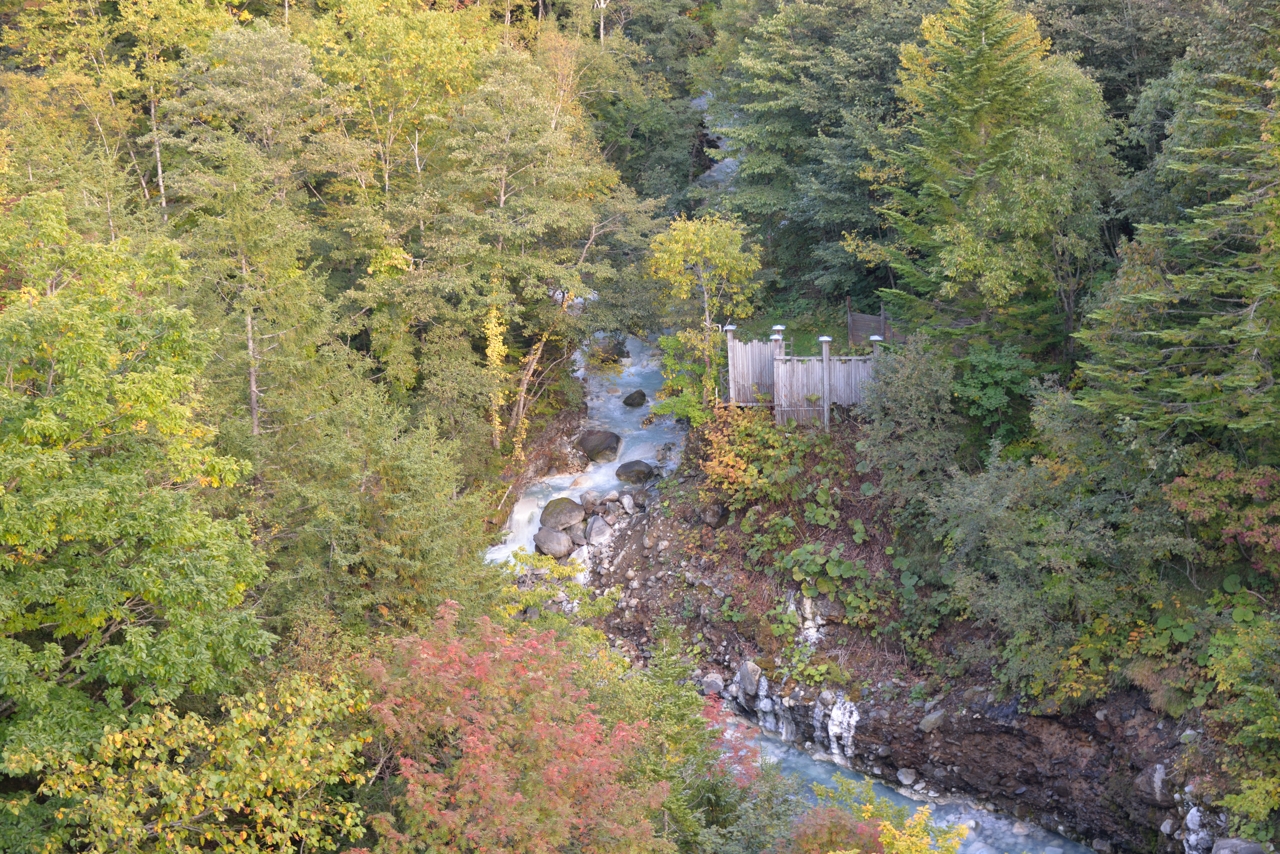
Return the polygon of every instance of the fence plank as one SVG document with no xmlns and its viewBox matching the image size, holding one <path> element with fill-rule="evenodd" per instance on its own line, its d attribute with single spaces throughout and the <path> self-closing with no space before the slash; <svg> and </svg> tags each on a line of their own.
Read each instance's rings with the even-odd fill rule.
<svg viewBox="0 0 1280 854">
<path fill-rule="evenodd" d="M 729 367 L 732 377 L 731 387 L 735 390 L 733 402 L 742 405 L 759 405 L 771 401 L 774 394 L 773 347 L 771 343 L 754 341 L 746 342 L 734 340 L 729 343 Z"/>
</svg>

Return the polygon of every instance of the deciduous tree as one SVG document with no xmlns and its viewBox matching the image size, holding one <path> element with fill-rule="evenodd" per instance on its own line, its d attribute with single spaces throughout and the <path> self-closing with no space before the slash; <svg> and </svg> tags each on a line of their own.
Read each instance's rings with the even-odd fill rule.
<svg viewBox="0 0 1280 854">
<path fill-rule="evenodd" d="M 231 484 L 244 474 L 244 466 L 211 450 L 212 430 L 192 416 L 203 348 L 189 314 L 159 305 L 149 295 L 167 284 L 180 286 L 180 266 L 173 256 L 131 257 L 124 246 L 86 243 L 70 230 L 58 196 L 35 196 L 21 201 L 0 220 L 0 252 L 8 287 L 0 325 L 0 567 L 3 571 L 0 708 L 6 750 L 28 742 L 80 743 L 100 726 L 101 715 L 140 703 L 168 703 L 187 690 L 212 691 L 269 649 L 271 639 L 245 604 L 246 592 L 263 577 L 263 564 L 241 520 L 214 518 L 200 506 L 201 491 Z"/>
<path fill-rule="evenodd" d="M 452 608 L 445 608 L 427 636 L 399 641 L 395 652 L 373 672 L 378 696 L 373 711 L 395 743 L 404 793 L 396 798 L 396 814 L 376 817 L 380 852 L 463 852 L 501 850 L 524 854 L 551 854 L 568 848 L 590 854 L 672 851 L 672 847 L 656 838 L 648 814 L 661 803 L 665 787 L 648 783 L 629 784 L 624 773 L 640 739 L 635 728 L 623 722 L 607 728 L 584 701 L 584 693 L 573 685 L 575 664 L 552 635 L 521 631 L 510 634 L 483 618 L 463 635 Z"/>
</svg>

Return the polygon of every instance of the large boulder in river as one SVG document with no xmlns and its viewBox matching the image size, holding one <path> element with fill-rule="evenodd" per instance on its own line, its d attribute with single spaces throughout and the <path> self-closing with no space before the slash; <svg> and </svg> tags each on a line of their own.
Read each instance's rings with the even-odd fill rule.
<svg viewBox="0 0 1280 854">
<path fill-rule="evenodd" d="M 590 430 L 584 432 L 578 439 L 576 444 L 579 450 L 591 460 L 595 462 L 607 462 L 616 460 L 620 444 L 621 438 L 618 434 L 608 431 Z"/>
<path fill-rule="evenodd" d="M 571 499 L 562 497 L 551 500 L 544 509 L 540 517 L 540 525 L 558 531 L 564 530 L 584 520 L 586 515 L 583 506 Z"/>
<path fill-rule="evenodd" d="M 643 484 L 654 476 L 654 467 L 645 462 L 637 460 L 621 464 L 616 470 L 615 475 L 620 481 L 636 484 Z"/>
<path fill-rule="evenodd" d="M 543 554 L 557 559 L 565 557 L 575 550 L 575 545 L 570 536 L 562 531 L 546 527 L 542 527 L 534 536 L 534 542 L 537 550 Z"/>
<path fill-rule="evenodd" d="M 637 389 L 622 399 L 625 406 L 634 408 L 642 406 L 647 402 L 647 395 L 643 390 Z"/>
</svg>

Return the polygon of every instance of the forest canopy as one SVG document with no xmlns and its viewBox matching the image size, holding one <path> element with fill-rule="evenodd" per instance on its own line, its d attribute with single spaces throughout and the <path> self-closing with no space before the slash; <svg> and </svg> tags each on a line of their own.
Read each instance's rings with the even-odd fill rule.
<svg viewBox="0 0 1280 854">
<path fill-rule="evenodd" d="M 630 659 L 601 627 L 623 591 L 594 589 L 545 554 L 501 567 L 484 562 L 548 432 L 584 406 L 579 366 L 607 362 L 626 336 L 654 337 L 667 382 L 650 417 L 672 417 L 691 432 L 682 478 L 746 546 L 734 570 L 797 582 L 759 615 L 719 604 L 724 622 L 757 621 L 802 659 L 795 594 L 842 603 L 843 621 L 942 679 L 976 669 L 1027 714 L 1066 715 L 1135 687 L 1157 713 L 1198 726 L 1208 800 L 1228 811 L 1231 834 L 1280 840 L 1280 404 L 1277 387 L 1280 5 L 1272 0 L 707 0 L 282 1 L 17 0 L 0 3 L 0 845 L 6 851 L 238 851 L 795 852 L 956 850 L 960 839 L 851 789 L 813 806 L 777 771 L 734 767 L 719 710 L 691 679 L 703 639 L 676 604 Z M 828 335 L 856 311 L 881 315 L 897 336 L 876 351 L 875 381 L 830 439 L 726 406 L 725 325 L 788 317 Z M 839 556 L 870 538 L 838 509 L 854 500 L 874 505 L 888 547 L 877 575 Z M 991 646 L 980 654 L 938 640 L 962 624 Z M 790 669 L 819 689 L 836 667 Z M 866 475 L 856 497 L 831 483 Z M 840 355 L 870 355 L 851 334 Z"/>
</svg>

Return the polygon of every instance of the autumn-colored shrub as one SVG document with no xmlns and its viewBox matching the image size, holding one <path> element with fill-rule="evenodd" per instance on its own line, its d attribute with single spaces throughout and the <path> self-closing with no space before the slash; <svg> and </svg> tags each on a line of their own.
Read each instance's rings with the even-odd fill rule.
<svg viewBox="0 0 1280 854">
<path fill-rule="evenodd" d="M 808 811 L 797 823 L 791 839 L 777 854 L 827 854 L 834 851 L 857 851 L 863 854 L 883 854 L 884 850 L 880 840 L 880 823 L 864 821 L 849 810 L 833 806 L 821 806 Z"/>
<path fill-rule="evenodd" d="M 777 848 L 778 854 L 956 854 L 967 832 L 964 827 L 940 827 L 932 823 L 930 808 L 926 806 L 914 811 L 875 794 L 871 782 L 838 777 L 833 787 L 813 786 L 819 803 L 797 822 L 790 840 Z"/>
<path fill-rule="evenodd" d="M 372 672 L 378 698 L 372 710 L 393 743 L 404 792 L 395 799 L 395 813 L 374 817 L 379 852 L 508 852 L 512 854 L 549 854 L 565 850 L 594 854 L 646 854 L 674 849 L 656 837 L 648 815 L 661 804 L 667 788 L 661 784 L 631 783 L 625 771 L 640 742 L 639 728 L 622 723 L 606 728 L 573 681 L 577 665 L 553 635 L 525 630 L 510 632 L 483 618 L 463 634 L 456 625 L 456 610 L 445 606 L 427 636 L 402 639 Z"/>
<path fill-rule="evenodd" d="M 357 840 L 362 834 L 360 808 L 348 798 L 352 787 L 361 784 L 360 751 L 370 734 L 357 730 L 369 696 L 338 676 L 324 681 L 304 674 L 289 676 L 275 688 L 223 699 L 223 716 L 217 720 L 165 706 L 142 715 L 122 729 L 108 724 L 98 741 L 85 752 L 29 748 L 7 753 L 4 769 L 12 774 L 45 774 L 38 793 L 51 809 L 53 825 L 41 848 L 48 851 L 76 850 L 94 854 L 212 851 L 241 854 L 286 851 L 333 851 L 344 837 Z M 6 801 L 4 807 L 15 813 L 31 801 L 26 795 Z"/>
<path fill-rule="evenodd" d="M 1164 488 L 1173 510 L 1185 515 L 1190 521 L 1202 527 L 1203 539 L 1218 545 L 1220 560 L 1229 561 L 1241 554 L 1246 556 L 1255 570 L 1280 576 L 1280 471 L 1268 465 L 1241 470 L 1232 458 L 1215 452 L 1189 466 L 1186 472 Z"/>
</svg>

